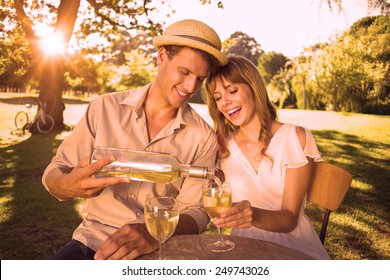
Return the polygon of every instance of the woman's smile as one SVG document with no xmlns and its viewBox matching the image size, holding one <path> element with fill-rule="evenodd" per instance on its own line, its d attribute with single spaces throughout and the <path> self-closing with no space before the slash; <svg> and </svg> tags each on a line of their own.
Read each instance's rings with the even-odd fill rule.
<svg viewBox="0 0 390 280">
<path fill-rule="evenodd" d="M 234 119 L 239 116 L 239 115 L 241 111 L 241 107 L 236 107 L 232 109 L 231 109 L 225 112 L 229 115 L 229 117 L 232 119 Z"/>
</svg>

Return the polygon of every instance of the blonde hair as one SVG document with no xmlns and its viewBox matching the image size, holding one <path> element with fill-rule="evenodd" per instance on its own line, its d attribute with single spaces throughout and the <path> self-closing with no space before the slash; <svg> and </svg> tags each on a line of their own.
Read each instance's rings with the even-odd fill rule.
<svg viewBox="0 0 390 280">
<path fill-rule="evenodd" d="M 276 110 L 270 101 L 267 93 L 265 83 L 256 66 L 250 61 L 244 57 L 240 56 L 229 56 L 227 65 L 220 67 L 217 71 L 207 78 L 205 86 L 206 90 L 206 101 L 211 118 L 212 117 L 214 124 L 214 128 L 218 137 L 218 141 L 220 145 L 219 158 L 225 158 L 229 156 L 230 152 L 227 148 L 227 140 L 231 138 L 239 129 L 223 116 L 223 114 L 218 110 L 216 102 L 213 97 L 213 93 L 215 90 L 217 81 L 221 81 L 225 80 L 234 83 L 242 83 L 247 85 L 251 88 L 254 100 L 255 110 L 260 122 L 261 126 L 258 140 L 265 144 L 260 154 L 264 155 L 267 148 L 270 142 L 271 136 L 270 128 L 272 120 L 276 120 L 277 116 Z"/>
</svg>

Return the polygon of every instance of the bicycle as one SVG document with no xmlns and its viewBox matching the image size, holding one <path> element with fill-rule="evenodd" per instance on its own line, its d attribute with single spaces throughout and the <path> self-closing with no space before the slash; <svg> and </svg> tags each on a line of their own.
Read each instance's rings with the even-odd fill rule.
<svg viewBox="0 0 390 280">
<path fill-rule="evenodd" d="M 30 130 L 33 123 L 36 122 L 36 126 L 38 131 L 42 134 L 46 134 L 50 132 L 54 127 L 54 121 L 53 117 L 46 113 L 45 114 L 46 103 L 42 104 L 42 103 L 38 98 L 39 108 L 36 115 L 30 123 L 31 116 L 31 112 L 32 105 L 28 103 L 26 105 L 28 112 L 24 111 L 20 111 L 16 114 L 15 119 L 15 125 L 18 130 L 22 130 L 24 135 L 26 129 Z"/>
</svg>

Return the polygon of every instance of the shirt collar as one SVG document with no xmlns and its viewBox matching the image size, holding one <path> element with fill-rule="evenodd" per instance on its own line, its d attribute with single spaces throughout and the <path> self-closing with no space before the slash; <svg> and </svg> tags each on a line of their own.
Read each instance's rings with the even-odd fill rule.
<svg viewBox="0 0 390 280">
<path fill-rule="evenodd" d="M 126 91 L 127 97 L 123 99 L 120 103 L 121 104 L 128 105 L 132 107 L 135 111 L 139 118 L 139 116 L 141 116 L 143 108 L 143 104 L 151 84 L 147 84 L 146 86 L 139 88 L 131 90 Z"/>
<path fill-rule="evenodd" d="M 132 90 L 127 91 L 128 94 L 126 98 L 121 101 L 120 104 L 124 104 L 133 107 L 137 115 L 141 116 L 143 108 L 143 104 L 145 100 L 146 96 L 151 85 L 149 82 L 146 86 Z M 178 109 L 177 117 L 174 122 L 178 127 L 182 124 L 187 125 L 198 126 L 197 122 L 193 116 L 193 111 L 187 103 L 186 103 Z"/>
<path fill-rule="evenodd" d="M 193 116 L 194 110 L 190 107 L 188 103 L 186 103 L 181 107 L 180 107 L 177 114 L 177 118 L 178 124 L 183 124 L 193 126 L 198 126 L 198 124 L 194 117 Z"/>
</svg>

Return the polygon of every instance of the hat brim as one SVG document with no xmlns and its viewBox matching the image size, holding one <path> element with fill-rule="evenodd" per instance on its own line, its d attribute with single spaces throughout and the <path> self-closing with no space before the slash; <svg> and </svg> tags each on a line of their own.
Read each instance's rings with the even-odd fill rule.
<svg viewBox="0 0 390 280">
<path fill-rule="evenodd" d="M 158 36 L 153 39 L 153 45 L 157 48 L 158 48 L 165 45 L 174 45 L 190 47 L 204 51 L 215 57 L 218 61 L 221 66 L 223 66 L 227 64 L 228 60 L 228 58 L 221 52 L 217 49 L 205 43 L 189 38 L 182 38 L 184 37 L 165 35 L 160 35 L 162 36 Z"/>
</svg>

